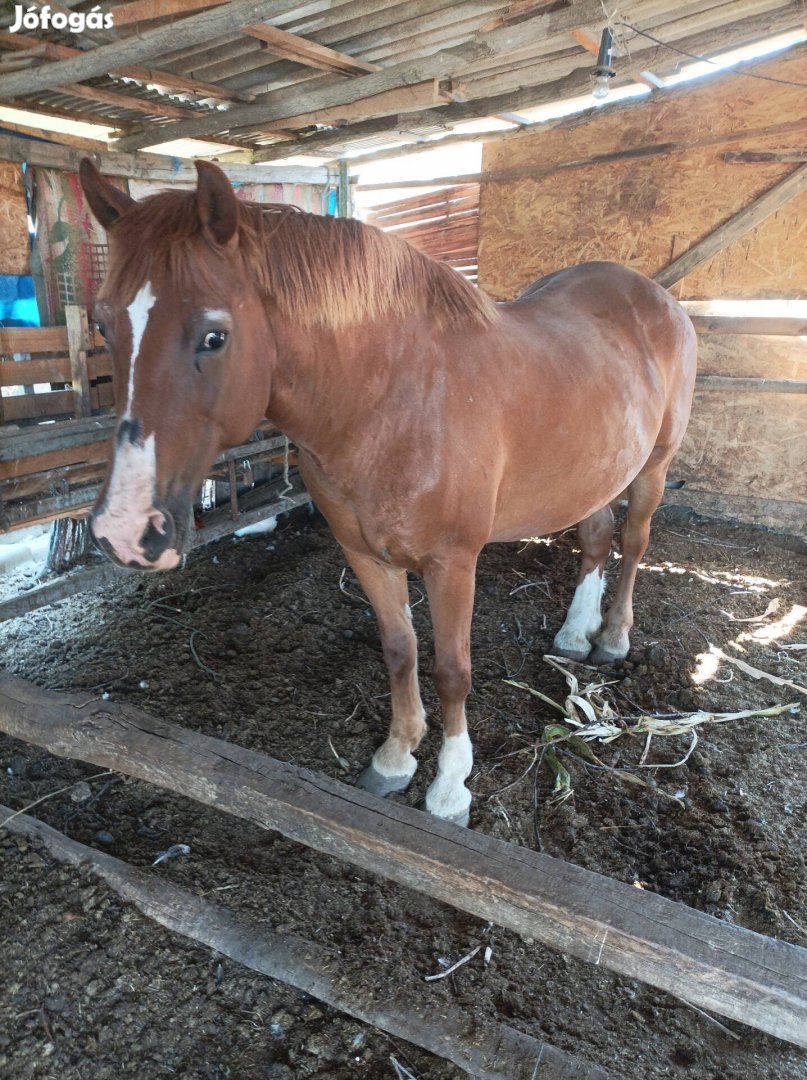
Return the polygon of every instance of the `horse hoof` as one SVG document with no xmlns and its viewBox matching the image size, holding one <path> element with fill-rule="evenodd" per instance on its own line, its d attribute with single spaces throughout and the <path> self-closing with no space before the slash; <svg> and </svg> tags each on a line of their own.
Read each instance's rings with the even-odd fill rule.
<svg viewBox="0 0 807 1080">
<path fill-rule="evenodd" d="M 364 769 L 356 781 L 356 786 L 382 798 L 394 793 L 403 791 L 411 784 L 412 776 L 408 775 L 386 776 L 380 772 L 371 764 Z"/>
<path fill-rule="evenodd" d="M 577 662 L 585 662 L 589 660 L 590 652 L 590 646 L 584 650 L 578 650 L 570 648 L 564 648 L 554 643 L 548 655 L 559 656 Z"/>
<path fill-rule="evenodd" d="M 440 821 L 449 822 L 464 828 L 468 828 L 470 821 L 470 810 L 463 810 L 455 814 L 443 815 L 436 815 L 432 813 L 430 815 Z M 424 802 L 423 809 L 428 813 L 430 813 Z"/>
<path fill-rule="evenodd" d="M 622 662 L 626 658 L 626 654 L 615 653 L 596 645 L 589 657 L 589 663 L 596 665 L 611 665 Z"/>
</svg>

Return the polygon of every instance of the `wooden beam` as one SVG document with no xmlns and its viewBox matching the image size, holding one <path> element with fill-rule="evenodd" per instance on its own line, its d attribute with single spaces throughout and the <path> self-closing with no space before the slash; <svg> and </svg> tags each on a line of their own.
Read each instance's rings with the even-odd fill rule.
<svg viewBox="0 0 807 1080">
<path fill-rule="evenodd" d="M 807 188 L 807 165 L 803 165 L 725 222 L 654 276 L 655 281 L 667 288 L 719 253 L 759 224 Z"/>
<path fill-rule="evenodd" d="M 670 257 L 671 262 L 675 260 L 690 248 L 690 242 L 688 238 L 675 233 L 672 238 Z M 676 299 L 680 299 L 683 287 L 683 278 L 670 287 L 669 291 Z"/>
<path fill-rule="evenodd" d="M 768 163 L 772 162 L 781 163 L 792 163 L 807 162 L 807 150 L 795 148 L 786 149 L 729 151 L 723 155 L 723 160 L 728 163 Z"/>
<path fill-rule="evenodd" d="M 36 819 L 0 806 L 0 827 L 45 848 L 57 861 L 90 870 L 123 900 L 163 927 L 201 944 L 251 970 L 283 982 L 377 1029 L 422 1047 L 479 1080 L 579 1080 L 608 1080 L 605 1071 L 495 1020 L 473 1016 L 468 1009 L 444 1004 L 437 1010 L 427 994 L 404 995 L 391 976 L 385 985 L 374 980 L 369 991 L 333 950 L 296 936 L 273 932 L 264 924 L 134 867 L 110 855 L 81 844 Z"/>
<path fill-rule="evenodd" d="M 68 82 L 80 81 L 116 70 L 125 65 L 138 62 L 189 45 L 196 45 L 215 37 L 236 32 L 243 26 L 284 14 L 297 6 L 298 0 L 232 0 L 228 4 L 179 20 L 172 24 L 169 34 L 160 26 L 44 66 L 33 72 L 14 73 L 0 77 L 0 99 L 12 98 L 23 94 L 40 92 Z"/>
<path fill-rule="evenodd" d="M 18 161 L 49 168 L 77 171 L 82 157 L 90 156 L 104 175 L 149 179 L 171 183 L 178 180 L 195 182 L 197 174 L 193 163 L 189 161 L 177 166 L 167 156 L 151 154 L 123 154 L 112 151 L 86 154 L 71 147 L 17 138 L 11 135 L 0 135 L 0 161 Z M 298 166 L 257 167 L 253 165 L 229 165 L 222 163 L 221 167 L 233 182 L 298 183 L 329 184 L 332 175 L 326 168 Z"/>
<path fill-rule="evenodd" d="M 229 89 L 210 83 L 161 70 L 136 66 L 127 66 L 108 73 L 111 78 L 130 78 L 146 84 L 155 85 L 161 89 L 174 90 L 191 93 L 203 97 L 210 97 L 224 101 L 250 102 L 254 100 L 254 95 Z M 70 47 L 48 42 L 41 46 L 37 39 L 0 30 L 0 46 L 11 49 L 20 49 L 43 48 L 45 56 L 51 60 L 67 59 L 87 55 L 84 51 Z"/>
<path fill-rule="evenodd" d="M 807 1047 L 807 950 L 736 927 L 647 891 L 601 876 L 569 863 L 444 822 L 404 805 L 383 801 L 362 790 L 222 741 L 197 734 L 124 704 L 46 691 L 0 671 L 0 730 L 68 758 L 77 758 L 148 781 L 281 833 L 288 837 L 592 963 L 647 982 L 699 1006 Z"/>
<path fill-rule="evenodd" d="M 788 316 L 771 317 L 755 316 L 729 316 L 690 314 L 690 318 L 699 334 L 744 334 L 766 336 L 790 336 L 807 337 L 807 318 Z"/>
<path fill-rule="evenodd" d="M 116 108 L 131 110 L 150 115 L 176 119 L 188 117 L 189 113 L 187 109 L 166 103 L 132 96 L 77 83 L 55 86 L 52 91 L 112 106 Z M 25 102 L 17 100 L 13 106 L 25 110 Z"/>
<path fill-rule="evenodd" d="M 245 27 L 241 32 L 261 41 L 263 47 L 273 54 L 288 60 L 321 70 L 344 75 L 360 75 L 382 70 L 379 65 L 369 63 L 287 32 L 265 23 L 261 23 Z"/>
<path fill-rule="evenodd" d="M 279 132 L 273 129 L 236 129 L 252 135 L 287 134 L 288 129 L 302 128 L 315 125 L 330 125 L 337 126 L 351 121 L 391 115 L 401 115 L 407 112 L 448 105 L 448 100 L 442 95 L 439 80 L 431 79 L 420 83 L 384 92 L 349 104 L 283 118 L 278 123 L 281 128 Z"/>
<path fill-rule="evenodd" d="M 661 513 L 667 505 L 688 508 L 705 517 L 756 524 L 785 531 L 807 540 L 807 516 L 804 502 L 800 502 L 751 496 L 727 495 L 694 487 L 689 484 L 679 490 L 665 489 Z"/>
<path fill-rule="evenodd" d="M 228 2 L 228 0 L 130 0 L 130 2 L 121 3 L 110 9 L 116 30 L 122 26 L 138 22 L 146 22 L 167 17 L 174 14 L 187 15 L 191 12 L 214 7 Z"/>
<path fill-rule="evenodd" d="M 41 141 L 45 141 L 68 146 L 85 151 L 105 151 L 109 148 L 106 141 L 96 140 L 61 132 L 48 130 L 10 122 L 5 120 L 0 120 L 0 131 L 32 136 Z"/>
<path fill-rule="evenodd" d="M 713 391 L 802 394 L 807 393 L 807 380 L 725 376 L 703 374 L 696 377 L 696 389 L 703 391 Z M 804 513 L 807 515 L 807 506 Z"/>
<path fill-rule="evenodd" d="M 0 623 L 20 617 L 70 597 L 81 591 L 97 588 L 120 581 L 126 577 L 136 574 L 136 571 L 120 568 L 108 560 L 104 560 L 75 570 L 54 580 L 4 602 L 0 603 Z"/>
<path fill-rule="evenodd" d="M 471 119 L 496 115 L 502 112 L 513 112 L 564 99 L 586 91 L 590 85 L 590 67 L 586 66 L 575 70 L 559 80 L 533 85 L 451 106 L 442 113 L 427 111 L 409 118 L 409 124 L 420 126 L 431 124 L 447 125 Z M 798 21 L 800 9 L 797 3 L 790 2 L 785 8 L 772 12 L 764 12 L 725 26 L 676 38 L 676 42 L 681 48 L 698 53 L 717 48 L 726 49 L 788 28 Z M 290 154 L 316 152 L 345 143 L 349 139 L 378 134 L 397 126 L 394 118 L 368 122 L 344 132 L 326 132 L 299 138 L 296 146 L 260 148 L 252 160 L 263 161 L 277 160 Z M 639 71 L 668 61 L 669 52 L 660 46 L 634 39 L 631 46 L 632 57 L 620 60 L 620 79 L 635 76 Z M 690 86 L 666 92 L 673 103 L 693 90 Z M 615 107 L 629 116 L 632 109 L 643 107 L 643 103 L 627 102 Z M 556 122 L 572 125 L 576 122 L 589 122 L 592 113 L 586 112 L 570 120 Z M 505 138 L 512 133 L 490 135 L 492 139 Z M 406 124 L 400 124 L 400 130 L 406 132 Z"/>
<path fill-rule="evenodd" d="M 539 38 L 562 37 L 576 26 L 592 21 L 596 22 L 603 16 L 600 0 L 579 0 L 574 5 L 538 15 L 513 27 L 507 26 L 479 36 L 461 45 L 415 60 L 393 65 L 381 71 L 344 81 L 332 86 L 307 91 L 303 100 L 308 111 L 346 104 L 388 90 L 434 78 L 449 79 L 476 60 L 510 52 Z M 196 137 L 237 125 L 267 124 L 290 114 L 292 102 L 289 92 L 285 89 L 261 96 L 254 104 L 234 107 L 222 123 L 222 117 L 204 117 L 180 122 L 165 129 L 165 139 Z M 121 150 L 134 150 L 151 143 L 152 135 L 145 131 L 122 138 L 119 145 Z M 12 75 L 0 78 L 0 95 L 5 81 L 19 77 Z"/>
</svg>

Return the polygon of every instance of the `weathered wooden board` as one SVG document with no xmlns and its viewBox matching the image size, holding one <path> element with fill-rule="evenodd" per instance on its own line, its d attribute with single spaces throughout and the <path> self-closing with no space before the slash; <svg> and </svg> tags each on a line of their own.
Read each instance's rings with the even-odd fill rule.
<svg viewBox="0 0 807 1080">
<path fill-rule="evenodd" d="M 333 950 L 296 936 L 271 931 L 264 923 L 196 895 L 168 881 L 80 843 L 37 820 L 0 806 L 0 827 L 42 845 L 56 859 L 76 867 L 88 867 L 124 900 L 161 925 L 203 945 L 250 969 L 282 981 L 354 1017 L 448 1059 L 477 1080 L 609 1080 L 605 1071 L 489 1017 L 479 1018 L 463 1007 L 441 1004 L 438 1010 L 419 986 L 414 993 L 397 985 L 391 972 L 385 984 L 361 985 Z"/>
<path fill-rule="evenodd" d="M 592 963 L 643 980 L 692 1002 L 807 1047 L 807 950 L 742 929 L 654 894 L 585 870 L 569 863 L 434 819 L 407 806 L 384 801 L 358 789 L 225 742 L 194 733 L 125 705 L 50 692 L 0 671 L 0 729 L 63 756 L 82 759 L 135 776 L 282 833 L 298 842 L 348 861 L 473 914 L 556 947 Z"/>
<path fill-rule="evenodd" d="M 22 181 L 22 173 L 18 164 L 0 162 L 0 275 L 24 275 L 29 273 L 29 261 L 30 247 L 27 223 L 27 206 Z"/>
<path fill-rule="evenodd" d="M 807 338 L 740 335 L 705 334 L 698 337 L 698 373 L 738 377 L 807 380 Z"/>
<path fill-rule="evenodd" d="M 597 164 L 557 174 L 482 184 L 479 283 L 496 298 L 513 298 L 528 282 L 562 266 L 592 259 L 615 259 L 653 276 L 669 262 L 673 234 L 688 240 L 692 246 L 791 172 L 795 166 L 777 161 L 739 166 L 724 161 L 726 144 L 680 149 L 666 155 Z M 737 135 L 739 149 L 803 147 L 804 131 L 744 140 L 743 133 L 804 116 L 804 89 L 728 74 L 677 89 L 627 107 L 586 114 L 547 130 L 488 144 L 484 156 L 484 172 L 528 166 L 550 167 L 557 163 L 624 151 L 636 146 L 683 142 L 725 132 Z M 803 297 L 807 270 L 807 192 L 803 194 L 686 277 L 683 288 L 684 297 Z M 755 67 L 755 72 L 807 84 L 807 45 Z"/>
<path fill-rule="evenodd" d="M 696 394 L 692 415 L 684 442 L 671 467 L 670 476 L 684 480 L 693 487 L 727 495 L 754 496 L 807 504 L 807 395 L 723 391 Z"/>
</svg>

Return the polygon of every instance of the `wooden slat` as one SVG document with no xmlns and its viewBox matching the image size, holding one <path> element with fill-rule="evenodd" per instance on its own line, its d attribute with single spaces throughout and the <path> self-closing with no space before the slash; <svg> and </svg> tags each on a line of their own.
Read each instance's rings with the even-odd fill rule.
<svg viewBox="0 0 807 1080">
<path fill-rule="evenodd" d="M 162 88 L 189 92 L 204 97 L 211 97 L 219 100 L 249 102 L 255 99 L 252 95 L 226 89 L 214 84 L 156 69 L 134 66 L 127 66 L 108 73 L 114 78 L 131 78 L 143 83 L 156 85 Z M 0 44 L 6 48 L 19 49 L 38 47 L 41 43 L 27 35 L 13 34 L 7 31 L 0 31 Z M 49 42 L 45 46 L 47 59 L 67 59 L 84 55 L 82 50 Z"/>
<path fill-rule="evenodd" d="M 378 94 L 344 105 L 283 117 L 276 123 L 282 135 L 286 129 L 304 128 L 315 125 L 337 125 L 347 122 L 395 114 L 402 114 L 427 108 L 436 108 L 449 103 L 442 97 L 438 80 L 431 79 Z M 275 134 L 275 128 L 235 129 L 252 135 Z"/>
<path fill-rule="evenodd" d="M 68 353 L 67 327 L 44 327 L 42 328 L 0 328 L 0 354 L 58 352 Z"/>
<path fill-rule="evenodd" d="M 232 0 L 229 4 L 178 20 L 172 26 L 169 34 L 160 26 L 43 66 L 35 70 L 0 76 L 0 100 L 47 90 L 65 83 L 78 82 L 116 70 L 125 65 L 136 63 L 184 46 L 198 44 L 220 35 L 236 32 L 240 27 L 283 14 L 295 7 L 297 0 Z"/>
<path fill-rule="evenodd" d="M 4 414 L 6 423 L 41 417 L 45 418 L 74 413 L 75 397 L 72 389 L 38 394 L 29 394 L 4 398 Z M 114 400 L 111 384 L 102 384 L 91 389 L 90 398 L 93 409 L 101 408 L 112 405 Z"/>
<path fill-rule="evenodd" d="M 599 0 L 579 0 L 572 6 L 541 14 L 514 27 L 505 27 L 480 35 L 461 45 L 415 60 L 393 65 L 381 71 L 354 79 L 341 81 L 338 85 L 308 90 L 300 102 L 310 111 L 347 104 L 378 93 L 434 78 L 447 79 L 478 58 L 511 52 L 521 44 L 537 38 L 562 36 L 575 27 L 601 18 L 602 9 Z M 230 111 L 226 123 L 219 117 L 201 117 L 166 125 L 162 134 L 167 139 L 204 136 L 234 125 L 264 125 L 292 114 L 288 91 L 277 91 L 266 95 L 252 105 L 236 106 Z M 143 131 L 119 139 L 118 148 L 129 151 L 149 145 L 153 140 L 153 132 Z M 10 80 L 18 80 L 17 85 L 22 85 L 23 78 L 14 74 L 0 77 L 0 96 Z"/>
<path fill-rule="evenodd" d="M 748 377 L 725 376 L 705 374 L 697 376 L 696 388 L 703 391 L 742 391 L 772 393 L 801 394 L 807 393 L 807 380 L 785 379 L 772 379 Z"/>
<path fill-rule="evenodd" d="M 49 382 L 58 383 L 70 383 L 70 362 L 67 356 L 42 359 L 35 359 L 19 361 L 0 361 L 0 386 L 18 386 Z"/>
<path fill-rule="evenodd" d="M 91 873 L 105 882 L 122 900 L 137 907 L 148 918 L 253 971 L 281 981 L 384 1032 L 409 1041 L 449 1061 L 475 1080 L 537 1080 L 540 1066 L 540 1080 L 609 1080 L 605 1071 L 490 1017 L 478 1017 L 462 1006 L 441 1004 L 436 1010 L 430 997 L 401 990 L 393 969 L 380 981 L 362 979 L 363 971 L 351 971 L 351 961 L 337 958 L 333 949 L 295 935 L 274 933 L 262 922 L 197 895 L 177 885 L 78 842 L 35 819 L 0 805 L 0 830 L 8 830 L 45 847 L 51 858 Z"/>
<path fill-rule="evenodd" d="M 51 89 L 55 92 L 127 110 L 135 111 L 148 115 L 177 119 L 185 118 L 190 115 L 189 110 L 164 102 L 135 97 L 131 95 L 84 85 L 77 83 L 56 86 Z M 24 101 L 17 105 L 24 109 Z"/>
<path fill-rule="evenodd" d="M 265 48 L 280 57 L 324 71 L 348 75 L 360 75 L 381 70 L 379 65 L 366 62 L 265 23 L 261 23 L 245 27 L 242 32 L 261 41 Z"/>
<path fill-rule="evenodd" d="M 72 387 L 74 395 L 74 412 L 77 417 L 90 416 L 91 410 L 90 390 L 87 357 L 89 342 L 89 333 L 86 309 L 77 305 L 72 304 L 66 306 L 66 316 Z"/>
<path fill-rule="evenodd" d="M 807 188 L 807 164 L 799 168 L 729 219 L 654 276 L 655 281 L 667 288 L 710 259 L 755 227 Z"/>
<path fill-rule="evenodd" d="M 807 1046 L 807 950 L 745 930 L 642 889 L 592 873 L 573 864 L 444 822 L 404 805 L 383 801 L 360 789 L 180 727 L 124 704 L 46 691 L 9 674 L 0 674 L 0 730 L 68 758 L 77 758 L 165 787 L 397 882 L 474 915 L 631 978 L 638 978 L 694 1004 L 801 1046 Z"/>
<path fill-rule="evenodd" d="M 697 333 L 703 334 L 741 334 L 771 336 L 807 336 L 807 318 L 788 317 L 726 316 L 689 314 Z"/>
<path fill-rule="evenodd" d="M 122 26 L 138 22 L 146 22 L 176 14 L 187 15 L 194 11 L 211 8 L 229 1 L 227 0 L 131 0 L 131 2 L 119 4 L 111 9 L 114 19 L 114 25 L 116 29 Z"/>
</svg>

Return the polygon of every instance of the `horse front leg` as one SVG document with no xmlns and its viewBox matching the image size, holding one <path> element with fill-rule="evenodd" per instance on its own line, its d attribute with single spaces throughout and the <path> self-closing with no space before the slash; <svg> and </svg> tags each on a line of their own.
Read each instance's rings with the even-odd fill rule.
<svg viewBox="0 0 807 1080">
<path fill-rule="evenodd" d="M 428 812 L 461 825 L 468 825 L 472 796 L 464 782 L 470 774 L 473 766 L 473 751 L 467 728 L 465 701 L 471 687 L 470 637 L 475 585 L 476 555 L 452 554 L 443 560 L 434 560 L 423 573 L 430 604 L 435 644 L 434 682 L 441 703 L 444 732 L 442 745 L 438 758 L 438 773 L 426 792 L 425 805 Z"/>
<path fill-rule="evenodd" d="M 403 790 L 409 785 L 418 765 L 413 755 L 426 730 L 425 715 L 419 691 L 417 668 L 417 645 L 411 617 L 406 571 L 382 565 L 372 558 L 343 549 L 375 612 L 378 622 L 385 662 L 389 673 L 391 693 L 391 722 L 389 734 L 357 781 L 359 787 L 381 796 Z"/>
</svg>

